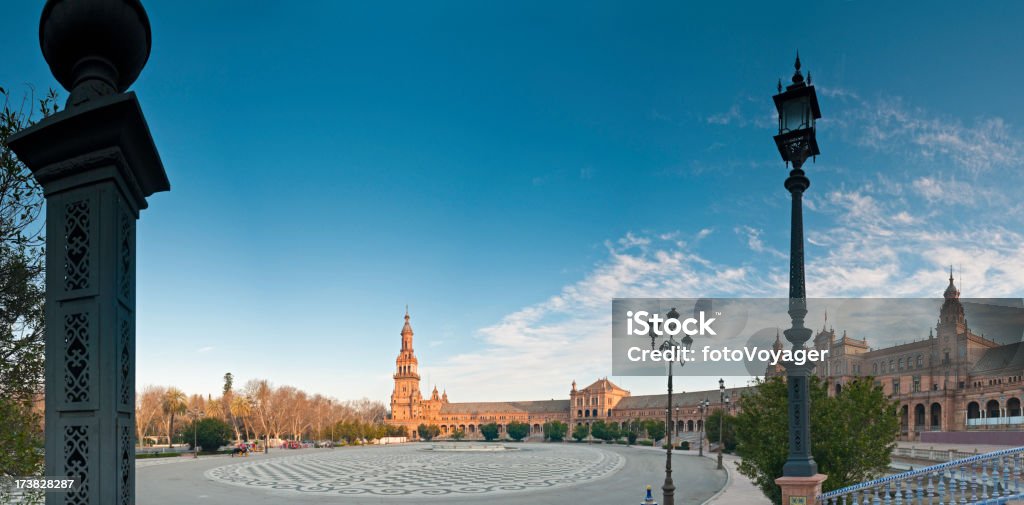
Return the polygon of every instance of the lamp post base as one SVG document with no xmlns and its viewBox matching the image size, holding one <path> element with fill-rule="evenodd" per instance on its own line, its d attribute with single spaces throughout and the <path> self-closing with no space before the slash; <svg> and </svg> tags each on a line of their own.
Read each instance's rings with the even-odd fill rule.
<svg viewBox="0 0 1024 505">
<path fill-rule="evenodd" d="M 662 488 L 663 492 L 663 505 L 674 505 L 674 492 L 676 488 L 672 482 L 671 478 L 668 478 Z"/>
<path fill-rule="evenodd" d="M 807 477 L 781 477 L 775 480 L 775 483 L 780 486 L 782 493 L 782 503 L 785 505 L 794 504 L 805 504 L 809 505 L 815 503 L 822 490 L 822 484 L 828 477 L 823 474 L 817 474 Z"/>
</svg>

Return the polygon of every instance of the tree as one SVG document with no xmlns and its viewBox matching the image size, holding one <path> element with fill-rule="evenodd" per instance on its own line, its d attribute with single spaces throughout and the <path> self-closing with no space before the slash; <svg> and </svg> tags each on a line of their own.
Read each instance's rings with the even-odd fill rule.
<svg viewBox="0 0 1024 505">
<path fill-rule="evenodd" d="M 229 411 L 231 415 L 237 439 L 241 439 L 237 424 L 240 423 L 248 436 L 248 430 L 246 424 L 246 419 L 251 415 L 252 411 L 251 403 L 248 397 L 242 396 L 232 396 L 229 406 Z"/>
<path fill-rule="evenodd" d="M 159 422 L 159 417 L 162 412 L 162 406 L 166 388 L 159 386 L 149 385 L 142 389 L 136 396 L 136 419 L 137 439 L 141 445 L 145 445 L 147 435 L 158 432 Z"/>
<path fill-rule="evenodd" d="M 809 381 L 812 455 L 819 467 L 819 472 L 830 476 L 823 486 L 825 492 L 879 477 L 887 470 L 899 427 L 897 404 L 887 398 L 871 378 L 856 379 L 843 385 L 841 392 L 834 396 L 828 396 L 828 383 L 813 376 Z M 782 474 L 783 466 L 788 456 L 788 409 L 786 383 L 781 377 L 758 383 L 752 394 L 744 398 L 742 411 L 735 417 L 735 431 L 738 453 L 742 458 L 738 470 L 753 480 L 774 503 L 781 503 L 781 491 L 773 481 Z"/>
<path fill-rule="evenodd" d="M 546 422 L 543 426 L 544 436 L 546 440 L 557 442 L 562 441 L 568 433 L 568 425 L 558 420 Z"/>
<path fill-rule="evenodd" d="M 602 420 L 598 420 L 591 425 L 590 429 L 592 437 L 605 441 L 611 440 L 611 434 L 609 430 L 610 426 L 606 422 Z"/>
<path fill-rule="evenodd" d="M 607 436 L 606 441 L 613 441 L 617 440 L 623 436 L 619 425 L 613 422 L 608 424 L 606 436 Z"/>
<path fill-rule="evenodd" d="M 725 413 L 720 409 L 712 412 L 707 418 L 705 428 L 706 438 L 712 443 L 718 443 L 719 439 L 719 428 L 720 422 L 724 427 L 724 431 L 722 441 L 725 452 L 731 453 L 735 451 L 737 445 L 736 441 L 735 424 L 736 416 Z"/>
<path fill-rule="evenodd" d="M 40 416 L 32 410 L 30 406 L 21 402 L 5 398 L 0 398 L 0 445 L 0 476 L 29 475 L 39 475 L 42 470 L 42 451 L 43 441 Z"/>
<path fill-rule="evenodd" d="M 174 424 L 174 419 L 176 415 L 184 414 L 187 408 L 186 399 L 186 395 L 179 389 L 171 387 L 164 394 L 163 400 L 161 405 L 163 413 L 168 416 L 167 431 L 168 440 L 170 447 L 173 447 Z"/>
<path fill-rule="evenodd" d="M 451 434 L 451 438 L 457 441 L 462 440 L 465 436 L 465 432 L 462 430 L 456 430 Z"/>
<path fill-rule="evenodd" d="M 623 422 L 623 430 L 629 445 L 635 444 L 639 434 L 643 427 L 643 423 L 637 420 L 633 420 L 627 423 Z"/>
<path fill-rule="evenodd" d="M 516 441 L 520 441 L 524 438 L 529 435 L 530 425 L 526 423 L 516 421 L 512 421 L 506 427 L 506 431 L 509 437 Z"/>
<path fill-rule="evenodd" d="M 57 112 L 57 94 L 51 90 L 43 99 L 36 101 L 31 93 L 17 104 L 12 104 L 7 90 L 0 86 L 0 96 L 3 102 L 0 114 L 0 449 L 0 475 L 39 475 L 42 471 L 41 417 L 32 407 L 42 397 L 44 374 L 44 251 L 43 224 L 38 222 L 43 210 L 42 190 L 26 167 L 7 146 L 6 139 L 12 134 L 34 124 L 33 107 L 38 104 L 38 113 L 44 117 Z"/>
<path fill-rule="evenodd" d="M 229 444 L 233 433 L 232 428 L 226 423 L 218 419 L 208 417 L 201 419 L 192 421 L 182 427 L 182 432 L 191 435 L 195 433 L 194 437 L 198 446 L 205 452 L 211 452 L 216 451 L 221 447 Z M 191 449 L 196 450 L 192 443 L 192 439 L 189 439 L 189 444 Z"/>
<path fill-rule="evenodd" d="M 429 441 L 440 434 L 440 430 L 439 426 L 432 424 L 433 425 L 420 424 L 417 429 L 418 434 L 420 438 L 424 440 Z"/>
<path fill-rule="evenodd" d="M 572 432 L 572 437 L 578 442 L 580 442 L 586 438 L 590 433 L 590 429 L 588 425 L 582 424 L 575 427 Z"/>
<path fill-rule="evenodd" d="M 664 421 L 648 420 L 644 422 L 644 429 L 646 432 L 649 439 L 656 442 L 664 438 L 666 430 Z"/>
<path fill-rule="evenodd" d="M 498 438 L 499 433 L 498 431 L 498 427 L 496 423 L 490 423 L 479 426 L 479 429 L 482 436 L 488 441 L 492 441 Z"/>
</svg>

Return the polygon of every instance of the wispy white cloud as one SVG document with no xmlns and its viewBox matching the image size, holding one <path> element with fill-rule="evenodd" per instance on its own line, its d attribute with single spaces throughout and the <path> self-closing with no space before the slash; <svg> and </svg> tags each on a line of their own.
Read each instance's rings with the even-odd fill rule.
<svg viewBox="0 0 1024 505">
<path fill-rule="evenodd" d="M 740 226 L 733 229 L 736 233 L 746 237 L 747 246 L 753 251 L 759 253 L 767 253 L 777 258 L 783 258 L 787 256 L 780 251 L 770 246 L 766 246 L 761 238 L 762 230 L 748 226 Z"/>
<path fill-rule="evenodd" d="M 739 104 L 733 104 L 727 112 L 712 115 L 706 118 L 706 120 L 709 124 L 722 125 L 726 125 L 738 121 L 741 117 Z"/>
<path fill-rule="evenodd" d="M 946 163 L 974 174 L 1024 166 L 1024 143 L 1001 117 L 981 117 L 968 122 L 927 112 L 921 108 L 908 106 L 901 98 L 887 97 L 864 99 L 855 94 L 840 96 L 846 103 L 832 121 L 854 139 L 858 145 L 881 151 L 902 153 L 920 163 L 939 164 Z"/>
<path fill-rule="evenodd" d="M 970 297 L 1020 296 L 1024 289 L 1024 233 L 1018 225 L 1024 206 L 1013 199 L 1012 189 L 1024 184 L 1024 144 L 1015 128 L 999 118 L 983 118 L 967 122 L 935 115 L 894 98 L 865 98 L 853 90 L 820 87 L 819 92 L 840 104 L 828 120 L 848 146 L 875 154 L 869 171 L 855 164 L 833 170 L 828 191 L 818 185 L 806 197 L 808 295 L 814 297 L 938 297 L 944 288 L 947 265 L 963 265 L 963 295 Z M 548 298 L 518 309 L 477 332 L 478 348 L 459 353 L 433 369 L 434 376 L 444 376 L 447 383 L 460 385 L 455 401 L 551 397 L 563 398 L 570 380 L 588 381 L 610 372 L 610 304 L 614 297 L 785 296 L 788 282 L 788 235 L 741 224 L 731 228 L 752 253 L 730 261 L 718 260 L 709 250 L 714 227 L 658 233 L 630 232 L 605 242 L 606 257 L 584 276 Z M 705 119 L 708 124 L 761 127 L 752 118 L 770 118 L 742 100 L 725 112 Z M 515 382 L 501 371 L 514 371 Z M 885 170 L 887 164 L 901 170 Z"/>
</svg>

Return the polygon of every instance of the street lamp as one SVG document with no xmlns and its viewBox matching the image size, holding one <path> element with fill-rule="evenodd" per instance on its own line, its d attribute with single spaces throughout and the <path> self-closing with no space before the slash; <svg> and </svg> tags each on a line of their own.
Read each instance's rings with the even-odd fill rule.
<svg viewBox="0 0 1024 505">
<path fill-rule="evenodd" d="M 699 456 L 703 456 L 703 451 L 705 427 L 705 413 L 709 406 L 709 401 L 707 397 L 704 400 L 698 403 L 698 409 L 700 413 L 700 422 L 699 429 L 700 427 L 699 449 Z"/>
<path fill-rule="evenodd" d="M 677 405 L 674 410 L 674 416 L 673 421 L 674 423 L 678 423 L 679 417 L 679 411 L 680 409 Z M 673 424 L 672 429 L 676 431 L 676 424 Z M 681 436 L 677 430 L 676 432 L 677 436 Z"/>
<path fill-rule="evenodd" d="M 720 378 L 719 383 L 720 389 L 720 402 L 723 408 L 720 414 L 719 437 L 718 444 L 717 467 L 719 469 L 723 469 L 723 440 L 724 426 L 725 408 L 729 401 L 729 399 L 725 394 L 725 386 L 724 379 Z"/>
<path fill-rule="evenodd" d="M 666 452 L 665 481 L 662 487 L 663 493 L 663 504 L 668 505 L 674 505 L 674 495 L 675 487 L 671 475 L 672 471 L 671 467 L 672 437 L 671 429 L 672 423 L 672 407 L 673 377 L 672 370 L 673 360 L 668 360 L 667 399 L 667 406 L 665 410 L 666 420 Z M 672 336 L 664 332 L 668 336 L 659 348 L 662 352 L 674 348 L 678 351 L 681 343 L 687 351 L 692 346 L 693 340 L 689 335 L 685 335 L 678 343 Z M 679 321 L 680 315 L 673 306 L 666 315 L 665 321 L 674 320 Z M 651 340 L 652 351 L 656 343 L 656 335 L 653 323 L 649 333 Z M 695 311 L 701 306 L 699 301 Z M 679 365 L 685 365 L 685 361 Z"/>
<path fill-rule="evenodd" d="M 192 419 L 193 428 L 194 434 L 193 449 L 194 455 L 194 459 L 198 457 L 197 435 L 198 419 L 206 414 L 199 408 L 194 408 L 189 410 L 189 414 Z"/>
<path fill-rule="evenodd" d="M 779 116 L 779 132 L 774 139 L 782 159 L 792 168 L 784 184 L 792 197 L 789 305 L 788 311 L 793 326 L 783 332 L 795 351 L 803 349 L 813 331 L 803 325 L 807 313 L 804 268 L 804 249 L 802 207 L 802 195 L 809 186 L 809 181 L 801 167 L 807 158 L 820 154 L 816 140 L 815 121 L 822 116 L 809 73 L 806 82 L 800 71 L 801 65 L 797 55 L 792 82 L 783 90 L 781 79 L 777 86 L 778 94 L 772 97 Z M 789 414 L 789 456 L 783 468 L 783 477 L 808 477 L 817 475 L 817 466 L 812 457 L 811 452 L 808 380 L 814 366 L 813 362 L 807 361 L 802 365 L 786 361 Z"/>
</svg>

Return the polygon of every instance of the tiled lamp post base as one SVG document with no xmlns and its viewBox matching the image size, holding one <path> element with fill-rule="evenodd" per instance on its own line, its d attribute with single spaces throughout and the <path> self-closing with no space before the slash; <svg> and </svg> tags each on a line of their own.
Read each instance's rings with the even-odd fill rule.
<svg viewBox="0 0 1024 505">
<path fill-rule="evenodd" d="M 775 483 L 780 486 L 782 493 L 782 505 L 814 505 L 817 497 L 822 491 L 822 484 L 828 477 L 823 474 L 815 474 L 817 475 L 806 477 L 781 477 L 775 480 Z"/>
</svg>

